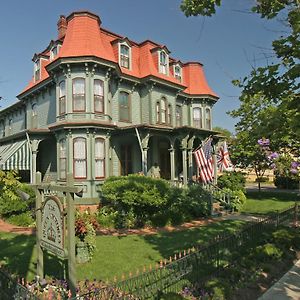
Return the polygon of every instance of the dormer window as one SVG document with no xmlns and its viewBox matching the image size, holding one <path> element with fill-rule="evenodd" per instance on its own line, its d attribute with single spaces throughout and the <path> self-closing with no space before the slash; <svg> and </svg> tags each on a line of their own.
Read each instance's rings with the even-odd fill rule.
<svg viewBox="0 0 300 300">
<path fill-rule="evenodd" d="M 160 51 L 159 56 L 159 72 L 163 74 L 168 75 L 168 58 L 167 54 L 163 51 Z"/>
<path fill-rule="evenodd" d="M 40 70 L 41 72 L 40 63 L 40 59 L 38 59 L 35 61 L 34 68 L 34 80 L 36 81 L 40 80 Z"/>
<path fill-rule="evenodd" d="M 174 68 L 174 76 L 177 80 L 181 81 L 182 79 L 182 70 L 180 66 L 179 65 L 175 65 Z"/>
<path fill-rule="evenodd" d="M 53 60 L 58 54 L 59 49 L 58 47 L 60 46 L 56 45 L 52 47 L 50 51 L 50 60 Z"/>
<path fill-rule="evenodd" d="M 120 47 L 120 65 L 125 68 L 130 69 L 130 49 L 127 45 L 123 44 L 121 44 Z"/>
</svg>

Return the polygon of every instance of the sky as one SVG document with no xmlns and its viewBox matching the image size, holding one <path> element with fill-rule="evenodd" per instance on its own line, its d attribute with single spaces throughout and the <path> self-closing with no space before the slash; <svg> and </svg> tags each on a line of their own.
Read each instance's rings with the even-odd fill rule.
<svg viewBox="0 0 300 300">
<path fill-rule="evenodd" d="M 53 0 L 10 0 L 1 2 L 0 19 L 0 94 L 1 100 L 0 105 L 2 109 L 17 101 L 16 97 L 26 86 L 33 74 L 33 55 L 44 50 L 52 39 L 57 39 L 57 22 L 60 15 L 69 15 L 72 11 L 88 10 L 100 16 L 104 28 L 138 42 L 148 39 L 168 47 L 171 52 L 171 56 L 184 62 L 191 61 L 198 61 L 203 64 L 207 80 L 210 86 L 220 98 L 213 110 L 213 126 L 220 126 L 234 132 L 234 126 L 237 121 L 225 113 L 239 107 L 239 100 L 240 90 L 232 85 L 231 80 L 243 78 L 249 74 L 253 66 L 265 65 L 270 59 L 272 41 L 281 34 L 282 26 L 279 22 L 261 19 L 258 15 L 249 12 L 254 0 L 224 0 L 222 5 L 214 16 L 209 18 L 200 16 L 187 18 L 180 9 L 180 0 Z"/>
</svg>

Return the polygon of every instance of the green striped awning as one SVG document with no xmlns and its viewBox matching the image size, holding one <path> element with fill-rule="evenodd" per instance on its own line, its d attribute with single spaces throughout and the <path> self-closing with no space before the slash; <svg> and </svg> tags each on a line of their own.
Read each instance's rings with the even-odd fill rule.
<svg viewBox="0 0 300 300">
<path fill-rule="evenodd" d="M 28 144 L 29 143 L 25 140 L 26 141 L 21 141 L 11 144 L 4 146 L 0 146 L 3 147 L 2 151 L 0 152 L 0 169 L 5 170 L 30 170 L 30 159 L 31 155 L 30 150 Z"/>
</svg>

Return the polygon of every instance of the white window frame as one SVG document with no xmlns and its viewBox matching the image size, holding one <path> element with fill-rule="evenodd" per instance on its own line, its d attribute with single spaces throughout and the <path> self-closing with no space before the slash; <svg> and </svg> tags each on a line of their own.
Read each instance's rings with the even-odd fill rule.
<svg viewBox="0 0 300 300">
<path fill-rule="evenodd" d="M 174 77 L 175 78 L 181 82 L 182 82 L 182 68 L 179 64 L 175 64 L 173 67 Z M 176 73 L 176 68 L 179 68 L 179 74 L 177 71 Z"/>
<path fill-rule="evenodd" d="M 205 128 L 209 130 L 213 129 L 212 128 L 212 116 L 211 109 L 210 107 L 206 107 L 205 110 Z M 209 125 L 208 123 L 209 121 Z"/>
<path fill-rule="evenodd" d="M 77 137 L 73 139 L 73 170 L 74 178 L 77 179 L 86 179 L 87 177 L 87 139 L 84 137 Z M 81 148 L 76 149 L 76 147 L 80 147 L 76 144 L 81 142 L 84 147 L 84 148 L 79 149 Z M 80 155 L 76 155 L 78 154 L 75 152 L 79 152 L 81 151 Z M 78 165 L 81 164 L 81 171 Z"/>
<path fill-rule="evenodd" d="M 34 81 L 36 82 L 40 80 L 41 78 L 41 58 L 37 58 L 35 62 L 34 63 Z"/>
<path fill-rule="evenodd" d="M 105 139 L 101 137 L 97 137 L 99 138 L 95 138 L 95 160 L 95 179 L 101 179 L 105 178 Z M 103 154 L 97 153 L 97 142 L 98 142 L 101 141 L 103 150 Z M 99 165 L 102 165 L 102 169 L 99 168 Z"/>
<path fill-rule="evenodd" d="M 66 180 L 67 174 L 67 144 L 66 139 L 61 139 L 59 142 L 59 179 L 62 180 Z M 64 168 L 62 168 L 62 167 L 64 163 Z"/>
<path fill-rule="evenodd" d="M 158 62 L 159 66 L 158 67 L 159 73 L 166 75 L 169 75 L 169 57 L 165 50 L 161 50 L 159 51 L 158 52 Z M 163 54 L 165 58 L 165 62 L 162 62 L 161 60 Z"/>
<path fill-rule="evenodd" d="M 86 112 L 86 105 L 87 107 L 86 98 L 86 81 L 84 77 L 75 77 L 77 78 L 73 78 L 72 83 L 72 100 L 73 112 Z M 84 84 L 84 89 L 83 93 L 75 94 L 75 82 L 79 80 L 81 80 Z M 78 101 L 82 101 L 84 106 L 81 110 L 81 107 L 80 109 L 76 108 L 76 106 L 77 104 L 79 108 L 81 103 Z M 83 97 L 83 99 L 79 99 L 75 98 L 76 94 L 78 98 L 79 96 Z M 76 102 L 76 101 L 79 102 L 79 106 Z"/>
<path fill-rule="evenodd" d="M 104 84 L 103 80 L 99 79 L 94 79 L 93 86 L 93 92 L 94 108 L 94 112 L 96 113 L 103 114 L 105 109 L 104 102 Z M 101 90 L 100 94 L 96 94 L 96 82 L 100 82 Z M 97 102 L 99 102 L 99 105 L 102 106 L 102 110 L 97 110 Z"/>
<path fill-rule="evenodd" d="M 66 114 L 66 103 L 67 105 L 66 96 L 66 80 L 63 80 L 59 82 L 59 88 L 58 109 L 59 110 L 58 113 L 60 116 Z M 64 86 L 64 91 L 62 88 L 62 83 Z M 62 111 L 62 107 L 64 108 Z"/>
<path fill-rule="evenodd" d="M 193 107 L 193 115 L 192 113 L 193 119 L 193 127 L 198 128 L 203 128 L 203 120 L 202 111 L 203 113 L 202 107 Z M 196 120 L 195 115 L 195 111 L 198 110 L 199 110 L 199 113 L 200 119 L 197 118 Z"/>
</svg>

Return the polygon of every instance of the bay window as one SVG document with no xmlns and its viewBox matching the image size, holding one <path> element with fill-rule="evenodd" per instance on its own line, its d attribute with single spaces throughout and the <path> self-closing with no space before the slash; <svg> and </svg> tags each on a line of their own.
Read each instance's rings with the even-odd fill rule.
<svg viewBox="0 0 300 300">
<path fill-rule="evenodd" d="M 66 113 L 66 91 L 65 82 L 64 80 L 59 83 L 59 115 L 62 115 Z"/>
<path fill-rule="evenodd" d="M 202 128 L 202 109 L 198 107 L 193 109 L 193 126 L 197 128 Z"/>
<path fill-rule="evenodd" d="M 66 141 L 65 139 L 61 139 L 59 145 L 59 177 L 61 180 L 65 180 L 66 179 L 67 167 L 66 169 L 67 160 L 66 145 Z"/>
</svg>

